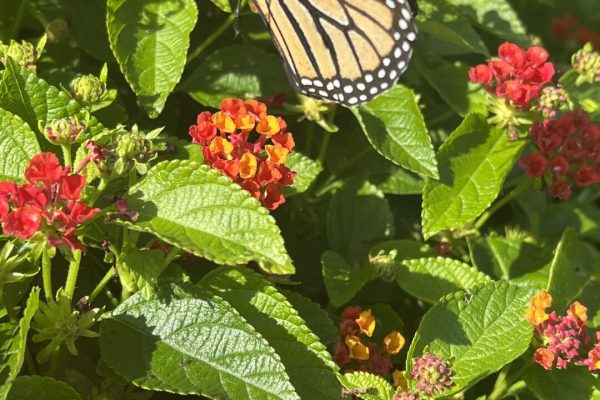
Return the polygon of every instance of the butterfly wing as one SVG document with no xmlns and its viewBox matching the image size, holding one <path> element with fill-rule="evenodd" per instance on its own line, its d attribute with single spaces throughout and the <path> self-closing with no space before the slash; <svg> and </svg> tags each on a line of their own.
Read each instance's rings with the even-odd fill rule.
<svg viewBox="0 0 600 400">
<path fill-rule="evenodd" d="M 414 22 L 415 6 L 410 4 L 416 0 L 253 0 L 271 34 L 276 45 L 284 60 L 286 69 L 291 82 L 301 93 L 313 97 L 332 101 L 351 106 L 367 101 L 394 85 L 407 67 L 412 54 L 412 45 L 416 38 L 417 31 Z"/>
</svg>

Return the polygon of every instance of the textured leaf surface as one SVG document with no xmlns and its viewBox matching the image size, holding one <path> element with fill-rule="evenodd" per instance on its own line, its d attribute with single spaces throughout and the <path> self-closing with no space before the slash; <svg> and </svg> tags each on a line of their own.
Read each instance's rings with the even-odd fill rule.
<svg viewBox="0 0 600 400">
<path fill-rule="evenodd" d="M 70 99 L 66 93 L 56 87 L 50 85 L 25 67 L 16 64 L 9 58 L 0 83 L 0 107 L 18 116 L 28 123 L 32 130 L 38 132 L 38 121 L 43 126 L 55 119 L 71 116 L 85 117 L 85 110 L 74 100 Z M 87 134 L 92 135 L 97 133 L 104 127 L 92 116 L 88 123 Z"/>
<path fill-rule="evenodd" d="M 29 400 L 33 399 L 40 400 L 81 400 L 81 396 L 70 386 L 63 382 L 50 377 L 36 376 L 22 376 L 17 379 L 8 396 L 8 400 Z"/>
<path fill-rule="evenodd" d="M 196 23 L 198 11 L 194 0 L 109 0 L 107 7 L 107 27 L 111 48 L 120 66 L 122 72 L 150 116 L 155 118 L 161 112 L 168 96 L 179 81 L 184 70 L 189 43 L 189 36 Z"/>
<path fill-rule="evenodd" d="M 382 377 L 364 372 L 355 372 L 342 375 L 338 378 L 345 388 L 355 393 L 357 397 L 366 400 L 391 400 L 394 395 L 394 391 L 391 385 Z"/>
<path fill-rule="evenodd" d="M 350 178 L 344 184 L 333 196 L 329 206 L 327 221 L 327 235 L 331 249 L 343 255 L 349 260 L 360 260 L 368 251 L 369 246 L 365 246 L 375 240 L 389 238 L 394 234 L 394 218 L 387 200 L 382 192 L 369 182 L 355 178 Z"/>
<path fill-rule="evenodd" d="M 524 26 L 520 19 L 508 0 L 498 0 L 491 2 L 484 0 L 453 0 L 451 3 L 459 8 L 475 21 L 477 22 L 480 27 L 484 28 L 493 34 L 499 37 L 523 43 L 525 39 L 526 31 Z"/>
<path fill-rule="evenodd" d="M 165 256 L 162 250 L 158 249 L 154 250 L 150 249 L 136 249 L 130 249 L 123 259 L 123 263 L 128 267 L 134 277 L 138 288 L 147 296 L 151 294 L 157 286 L 158 278 L 164 269 L 164 262 Z"/>
<path fill-rule="evenodd" d="M 568 369 L 562 370 L 553 369 L 552 371 L 547 371 L 537 364 L 533 364 L 524 375 L 524 379 L 530 389 L 538 396 L 540 400 L 600 400 L 600 379 L 592 374 L 584 367 L 572 365 Z"/>
<path fill-rule="evenodd" d="M 7 111 L 0 108 L 0 180 L 22 181 L 24 177 L 24 172 L 31 158 L 41 150 L 35 134 L 23 120 L 17 116 Z"/>
<path fill-rule="evenodd" d="M 350 263 L 341 255 L 335 252 L 327 250 L 321 257 L 322 271 L 325 286 L 331 303 L 335 306 L 341 306 L 347 302 L 370 280 L 375 276 L 373 268 L 369 264 Z"/>
<path fill-rule="evenodd" d="M 287 290 L 280 291 L 284 294 L 288 301 L 298 313 L 300 317 L 304 320 L 307 326 L 320 338 L 321 342 L 327 344 L 332 343 L 339 339 L 339 335 L 337 327 L 334 324 L 328 313 L 317 303 L 306 297 L 298 293 Z"/>
<path fill-rule="evenodd" d="M 396 85 L 390 90 L 382 94 L 370 102 L 355 109 L 354 113 L 362 127 L 365 134 L 375 149 L 381 154 L 398 165 L 415 172 L 434 178 L 438 177 L 437 165 L 435 155 L 425 122 L 418 105 L 414 93 L 406 87 L 401 85 Z"/>
<path fill-rule="evenodd" d="M 271 273 L 282 274 L 292 274 L 294 269 L 274 220 L 262 206 L 243 189 L 207 166 L 193 161 L 172 161 L 161 163 L 151 169 L 142 181 L 130 189 L 127 199 L 131 208 L 139 211 L 140 216 L 137 222 L 128 224 L 131 228 L 153 233 L 165 241 L 220 264 L 243 264 L 253 260 L 259 262 L 264 269 Z"/>
<path fill-rule="evenodd" d="M 222 99 L 228 97 L 248 98 L 265 97 L 271 97 L 281 93 L 288 93 L 292 99 L 295 94 L 291 89 L 279 56 L 265 51 L 259 48 L 246 45 L 242 46 L 236 45 L 220 49 L 205 59 L 192 74 L 178 89 L 187 93 L 195 100 L 201 104 L 218 108 Z"/>
<path fill-rule="evenodd" d="M 202 394 L 214 399 L 299 399 L 279 358 L 268 344 L 228 303 L 217 297 L 190 285 L 173 285 L 161 296 L 146 300 L 139 292 L 114 310 L 110 317 L 102 321 L 100 341 L 102 359 L 116 372 L 129 381 L 143 388 L 189 394 Z"/>
<path fill-rule="evenodd" d="M 447 258 L 437 257 L 435 258 L 424 258 L 404 261 L 398 270 L 396 277 L 396 281 L 401 288 L 415 297 L 430 303 L 434 303 L 447 294 L 460 290 L 468 290 L 477 286 L 490 282 L 491 278 L 472 267 L 459 261 Z"/>
<path fill-rule="evenodd" d="M 553 302 L 553 308 L 560 311 L 565 310 L 570 302 L 576 298 L 583 290 L 586 284 L 590 279 L 594 270 L 600 270 L 600 259 L 597 252 L 592 249 L 585 243 L 579 240 L 576 232 L 571 227 L 564 232 L 563 236 L 556 249 L 550 269 L 550 274 L 546 288 L 552 296 Z"/>
<path fill-rule="evenodd" d="M 24 361 L 25 356 L 26 344 L 31 321 L 39 305 L 39 297 L 40 289 L 36 287 L 30 292 L 23 315 L 17 325 L 6 323 L 0 325 L 0 337 L 2 340 L 0 344 L 0 382 L 0 399 L 5 400 L 20 371 Z M 23 399 L 29 399 L 24 396 Z"/>
<path fill-rule="evenodd" d="M 269 343 L 278 354 L 300 398 L 329 399 L 341 399 L 341 388 L 335 374 L 338 368 L 325 347 L 283 295 L 259 275 L 247 269 L 237 269 L 222 267 L 209 274 L 201 280 L 200 284 L 218 295 L 234 307 Z"/>
<path fill-rule="evenodd" d="M 489 127 L 484 116 L 477 114 L 470 114 L 442 145 L 438 154 L 440 177 L 439 181 L 427 180 L 424 191 L 422 220 L 424 237 L 428 238 L 443 230 L 459 228 L 471 222 L 483 212 L 497 197 L 505 178 L 524 147 L 524 141 L 510 142 L 506 130 Z"/>
<path fill-rule="evenodd" d="M 532 335 L 532 328 L 525 318 L 525 310 L 528 305 L 532 293 L 530 289 L 514 285 L 502 281 L 489 283 L 476 291 L 458 292 L 449 295 L 439 301 L 425 314 L 412 342 L 407 359 L 407 370 L 411 370 L 410 360 L 414 357 L 422 355 L 427 346 L 428 352 L 438 355 L 447 361 L 452 360 L 452 366 L 456 388 L 443 394 L 447 395 L 460 391 L 500 369 L 521 355 L 529 347 Z"/>
<path fill-rule="evenodd" d="M 284 193 L 286 197 L 306 191 L 321 172 L 322 172 L 323 168 L 320 164 L 308 157 L 294 150 L 289 156 L 285 165 L 297 174 L 293 184 L 290 186 L 283 188 Z"/>
</svg>

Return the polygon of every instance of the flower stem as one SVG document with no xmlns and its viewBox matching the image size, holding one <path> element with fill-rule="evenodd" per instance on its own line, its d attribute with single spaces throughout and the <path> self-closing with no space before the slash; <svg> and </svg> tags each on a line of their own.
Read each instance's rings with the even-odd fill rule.
<svg viewBox="0 0 600 400">
<path fill-rule="evenodd" d="M 81 250 L 73 250 L 73 256 L 74 260 L 69 263 L 69 268 L 66 282 L 65 287 L 65 294 L 67 298 L 72 299 L 75 290 L 81 259 Z"/>
<path fill-rule="evenodd" d="M 46 246 L 42 253 L 42 268 L 43 284 L 45 297 L 47 302 L 53 301 L 53 292 L 51 274 L 51 259 Z"/>
<path fill-rule="evenodd" d="M 68 145 L 61 145 L 61 149 L 62 149 L 65 166 L 70 166 L 72 165 L 71 150 L 71 146 L 67 144 Z"/>
<path fill-rule="evenodd" d="M 215 31 L 190 53 L 187 59 L 187 64 L 188 64 L 197 57 L 217 39 L 232 25 L 236 18 L 236 14 L 230 14 L 228 18 L 224 21 L 222 25 L 218 27 Z"/>
<path fill-rule="evenodd" d="M 101 292 L 115 275 L 115 270 L 111 267 L 106 273 L 105 275 L 95 288 L 94 288 L 92 292 L 89 296 L 89 301 L 91 304 L 94 300 Z"/>
<path fill-rule="evenodd" d="M 326 132 L 323 134 L 325 135 L 321 144 L 321 147 L 317 161 L 319 164 L 323 165 L 328 149 L 329 144 L 331 137 L 332 133 Z"/>
</svg>

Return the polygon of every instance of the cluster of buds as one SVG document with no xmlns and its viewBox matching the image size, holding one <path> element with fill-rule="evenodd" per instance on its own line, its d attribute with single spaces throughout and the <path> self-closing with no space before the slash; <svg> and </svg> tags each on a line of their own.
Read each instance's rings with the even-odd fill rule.
<svg viewBox="0 0 600 400">
<path fill-rule="evenodd" d="M 42 232 L 43 236 L 47 238 L 49 245 L 56 247 L 66 245 L 72 249 L 85 249 L 81 242 L 76 236 L 76 231 L 81 224 L 95 216 L 99 209 L 88 207 L 84 202 L 80 201 L 81 195 L 86 183 L 86 177 L 77 173 L 70 173 L 70 167 L 63 168 L 54 153 L 46 152 L 34 156 L 25 171 L 25 177 L 28 183 L 19 185 L 14 182 L 0 182 L 0 220 L 5 235 L 23 239 L 30 239 L 38 232 Z"/>
<path fill-rule="evenodd" d="M 469 76 L 471 81 L 482 85 L 495 97 L 506 100 L 511 104 L 521 109 L 529 109 L 531 102 L 539 97 L 543 87 L 552 80 L 555 72 L 553 64 L 547 61 L 548 55 L 547 51 L 540 47 L 531 47 L 527 51 L 514 44 L 506 42 L 498 48 L 499 59 L 490 60 L 487 64 L 480 64 L 470 69 Z"/>
<path fill-rule="evenodd" d="M 47 126 L 43 129 L 46 139 L 51 143 L 57 145 L 69 145 L 78 141 L 87 128 L 87 124 L 86 121 L 81 121 L 75 116 L 71 116 L 54 120 Z"/>
<path fill-rule="evenodd" d="M 393 331 L 384 337 L 382 347 L 378 348 L 376 343 L 367 340 L 372 337 L 376 324 L 375 318 L 370 310 L 364 310 L 359 306 L 349 306 L 342 313 L 339 327 L 340 341 L 335 344 L 335 352 L 334 361 L 347 372 L 356 371 L 363 371 L 382 376 L 388 377 L 393 366 L 391 356 L 399 353 L 405 343 L 404 337 L 398 331 Z M 367 341 L 366 346 L 363 341 Z"/>
<path fill-rule="evenodd" d="M 37 70 L 35 64 L 39 58 L 45 45 L 46 40 L 46 36 L 43 36 L 36 47 L 29 42 L 23 41 L 21 43 L 11 40 L 9 45 L 5 45 L 0 42 L 0 61 L 6 65 L 8 57 L 18 64 L 24 66 L 33 71 Z"/>
<path fill-rule="evenodd" d="M 600 49 L 600 35 L 588 28 L 580 26 L 579 22 L 573 15 L 567 14 L 566 15 L 556 18 L 552 21 L 551 28 L 553 36 L 557 39 L 568 42 L 578 43 L 579 45 L 583 45 L 589 42 L 596 49 Z"/>
<path fill-rule="evenodd" d="M 559 369 L 565 369 L 570 364 L 587 366 L 590 371 L 596 371 L 600 369 L 600 332 L 596 332 L 597 343 L 590 349 L 589 344 L 589 336 L 586 326 L 587 318 L 587 308 L 576 301 L 570 305 L 567 311 L 567 315 L 560 316 L 553 310 L 549 315 L 545 311 L 552 306 L 552 298 L 550 294 L 543 290 L 531 298 L 530 305 L 526 311 L 526 318 L 535 328 L 540 344 L 534 354 L 534 361 L 549 371 L 555 366 Z"/>
<path fill-rule="evenodd" d="M 135 168 L 138 173 L 145 174 L 148 166 L 147 164 L 157 156 L 157 147 L 152 141 L 160 134 L 161 129 L 156 130 L 146 133 L 139 132 L 138 128 L 134 125 L 130 131 L 125 130 L 122 126 L 118 126 L 114 131 L 109 132 L 97 142 L 92 140 L 88 140 L 85 146 L 88 151 L 87 155 L 82 162 L 82 169 L 91 162 L 94 166 L 96 175 L 107 182 L 122 176 Z"/>
<path fill-rule="evenodd" d="M 117 93 L 114 89 L 108 90 L 106 84 L 108 73 L 107 65 L 105 63 L 98 77 L 90 74 L 86 75 L 79 75 L 71 81 L 69 87 L 70 89 L 69 94 L 82 105 L 89 108 L 93 112 L 108 106 L 116 99 Z"/>
<path fill-rule="evenodd" d="M 535 110 L 541 114 L 545 119 L 557 117 L 557 111 L 567 111 L 570 105 L 570 101 L 567 92 L 562 87 L 556 86 L 545 86 L 542 90 L 539 100 Z"/>
<path fill-rule="evenodd" d="M 413 384 L 411 390 L 408 383 L 405 372 L 394 371 L 394 386 L 399 388 L 394 400 L 414 400 L 430 398 L 443 393 L 455 386 L 453 379 L 454 374 L 449 364 L 439 356 L 431 353 L 427 353 L 420 357 L 413 358 L 413 367 L 410 373 L 410 379 Z"/>
<path fill-rule="evenodd" d="M 544 176 L 549 185 L 549 192 L 551 196 L 562 200 L 567 200 L 571 197 L 573 184 L 578 187 L 585 187 L 600 182 L 600 126 L 591 122 L 588 114 L 580 109 L 566 114 L 557 119 L 534 123 L 531 130 L 536 152 L 530 153 L 520 160 L 519 164 L 531 178 L 538 178 Z"/>
<path fill-rule="evenodd" d="M 71 354 L 76 356 L 77 354 L 75 343 L 78 337 L 98 337 L 98 334 L 90 329 L 100 316 L 102 310 L 98 308 L 93 309 L 83 312 L 72 309 L 70 299 L 64 295 L 62 287 L 57 293 L 57 300 L 46 303 L 41 302 L 32 322 L 32 327 L 37 333 L 32 337 L 33 341 L 37 343 L 44 342 L 50 342 L 37 355 L 37 361 L 44 364 L 50 357 L 63 343 Z"/>
<path fill-rule="evenodd" d="M 592 45 L 588 43 L 581 49 L 574 54 L 571 61 L 574 69 L 579 75 L 576 81 L 576 85 L 580 85 L 584 83 L 588 83 L 591 84 L 596 82 L 600 82 L 600 53 L 594 51 Z"/>
<path fill-rule="evenodd" d="M 255 100 L 243 100 L 235 98 L 228 98 L 221 102 L 220 111 L 215 113 L 203 112 L 198 115 L 196 125 L 190 126 L 189 133 L 195 143 L 202 146 L 205 163 L 218 170 L 248 191 L 268 209 L 273 211 L 286 201 L 280 189 L 293 183 L 296 174 L 285 166 L 288 155 L 295 146 L 292 134 L 287 131 L 287 124 L 282 118 L 268 115 L 266 105 Z"/>
</svg>

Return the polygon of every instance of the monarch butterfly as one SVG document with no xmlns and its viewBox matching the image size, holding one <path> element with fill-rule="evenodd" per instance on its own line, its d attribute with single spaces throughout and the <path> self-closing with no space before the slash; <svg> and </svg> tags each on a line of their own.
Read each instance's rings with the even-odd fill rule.
<svg viewBox="0 0 600 400">
<path fill-rule="evenodd" d="M 407 67 L 412 54 L 412 44 L 416 38 L 417 30 L 414 24 L 414 18 L 417 11 L 416 0 L 252 0 L 272 36 L 274 42 L 284 61 L 284 65 L 291 83 L 299 92 L 311 97 L 333 101 L 350 107 L 367 101 L 393 86 Z"/>
</svg>

